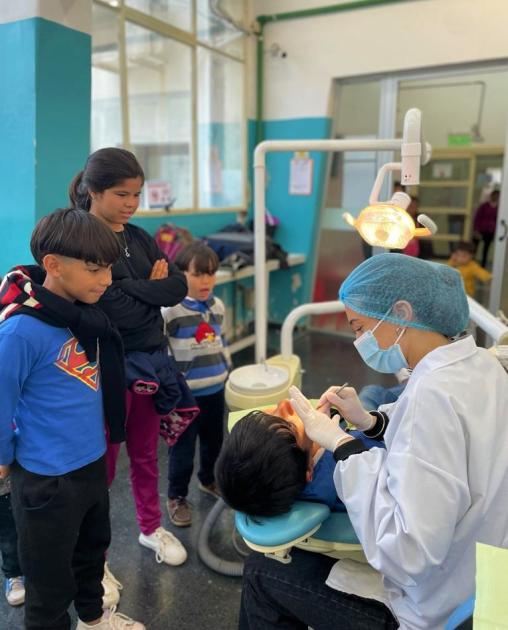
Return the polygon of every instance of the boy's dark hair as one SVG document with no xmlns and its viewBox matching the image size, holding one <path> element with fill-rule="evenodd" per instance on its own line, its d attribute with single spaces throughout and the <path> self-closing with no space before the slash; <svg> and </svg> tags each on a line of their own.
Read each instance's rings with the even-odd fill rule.
<svg viewBox="0 0 508 630">
<path fill-rule="evenodd" d="M 37 263 L 41 266 L 44 257 L 49 254 L 54 254 L 82 260 L 101 265 L 107 265 L 115 263 L 121 255 L 121 246 L 113 231 L 106 225 L 94 216 L 84 211 L 71 208 L 57 210 L 39 220 L 31 236 L 30 246 L 32 254 Z"/>
<path fill-rule="evenodd" d="M 134 179 L 140 176 L 144 182 L 145 176 L 142 168 L 132 152 L 120 148 L 104 148 L 96 151 L 89 156 L 84 169 L 75 176 L 69 187 L 69 196 L 72 207 L 88 211 L 91 205 L 90 191 L 100 193 L 114 186 L 127 179 Z"/>
<path fill-rule="evenodd" d="M 490 197 L 491 200 L 498 199 L 499 199 L 500 194 L 500 190 L 496 189 L 491 192 Z"/>
<path fill-rule="evenodd" d="M 182 271 L 188 271 L 193 261 L 195 272 L 202 274 L 215 274 L 219 266 L 219 258 L 215 251 L 201 241 L 197 241 L 188 245 L 178 253 L 174 261 L 176 265 Z"/>
<path fill-rule="evenodd" d="M 466 252 L 472 255 L 476 254 L 475 253 L 475 247 L 473 243 L 465 241 L 458 241 L 455 246 L 454 251 L 461 251 Z"/>
<path fill-rule="evenodd" d="M 222 447 L 215 469 L 216 480 L 224 500 L 232 508 L 252 516 L 274 516 L 288 512 L 298 495 L 305 485 L 308 460 L 308 453 L 298 446 L 290 423 L 283 419 L 260 411 L 253 411 L 245 416 L 235 424 L 229 436 Z"/>
</svg>

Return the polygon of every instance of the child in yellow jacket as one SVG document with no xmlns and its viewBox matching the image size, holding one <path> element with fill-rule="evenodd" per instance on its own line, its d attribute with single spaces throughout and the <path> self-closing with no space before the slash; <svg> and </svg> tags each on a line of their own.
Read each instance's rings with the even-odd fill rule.
<svg viewBox="0 0 508 630">
<path fill-rule="evenodd" d="M 473 258 L 475 249 L 472 243 L 462 241 L 458 242 L 452 255 L 447 264 L 455 268 L 459 271 L 463 278 L 465 290 L 468 295 L 474 296 L 476 284 L 476 279 L 486 283 L 492 279 L 492 274 L 477 263 Z"/>
</svg>

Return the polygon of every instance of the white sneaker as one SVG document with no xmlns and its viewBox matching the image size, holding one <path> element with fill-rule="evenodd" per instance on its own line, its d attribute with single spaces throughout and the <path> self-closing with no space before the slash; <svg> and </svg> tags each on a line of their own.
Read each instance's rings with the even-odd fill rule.
<svg viewBox="0 0 508 630">
<path fill-rule="evenodd" d="M 136 621 L 125 615 L 116 612 L 116 607 L 112 607 L 111 609 L 105 612 L 100 622 L 94 625 L 90 625 L 78 619 L 76 630 L 87 630 L 91 629 L 96 630 L 146 630 L 146 626 L 141 623 Z"/>
<path fill-rule="evenodd" d="M 5 595 L 8 603 L 12 606 L 19 606 L 25 602 L 25 593 L 24 578 L 21 576 L 17 576 L 19 577 L 6 578 L 5 583 Z"/>
<path fill-rule="evenodd" d="M 152 549 L 156 555 L 156 560 L 159 564 L 163 562 L 175 566 L 183 564 L 187 558 L 187 553 L 181 542 L 172 534 L 162 527 L 158 527 L 154 533 L 148 536 L 142 533 L 139 535 L 139 543 L 143 546 Z"/>
<path fill-rule="evenodd" d="M 120 592 L 123 588 L 123 586 L 114 576 L 110 570 L 107 561 L 104 566 L 104 574 L 102 584 L 104 590 L 103 603 L 103 609 L 109 609 L 118 604 L 120 597 Z"/>
</svg>

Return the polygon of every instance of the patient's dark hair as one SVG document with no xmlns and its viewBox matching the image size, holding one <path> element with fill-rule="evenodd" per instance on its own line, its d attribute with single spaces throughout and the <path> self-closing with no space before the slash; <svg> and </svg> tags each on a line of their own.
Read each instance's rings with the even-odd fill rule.
<svg viewBox="0 0 508 630">
<path fill-rule="evenodd" d="M 258 411 L 253 411 L 245 416 L 235 424 L 223 446 L 216 465 L 216 480 L 224 500 L 232 508 L 252 516 L 274 516 L 288 512 L 298 495 L 305 485 L 308 460 L 308 453 L 298 446 L 291 424 L 284 419 Z"/>
<path fill-rule="evenodd" d="M 54 254 L 69 257 L 105 266 L 115 263 L 121 255 L 121 249 L 120 244 L 113 231 L 96 217 L 82 210 L 67 208 L 57 210 L 39 220 L 31 236 L 30 246 L 32 254 L 37 263 L 42 266 L 42 261 L 47 254 Z"/>
</svg>

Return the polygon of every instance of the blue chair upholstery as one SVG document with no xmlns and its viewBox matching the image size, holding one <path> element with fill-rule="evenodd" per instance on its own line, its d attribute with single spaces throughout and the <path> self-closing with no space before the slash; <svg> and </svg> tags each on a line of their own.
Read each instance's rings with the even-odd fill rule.
<svg viewBox="0 0 508 630">
<path fill-rule="evenodd" d="M 332 512 L 326 520 L 322 524 L 318 531 L 314 534 L 314 538 L 334 543 L 351 544 L 360 544 L 349 518 L 347 512 Z"/>
<path fill-rule="evenodd" d="M 297 501 L 293 506 L 290 512 L 279 516 L 269 517 L 259 517 L 255 519 L 240 512 L 236 512 L 235 519 L 236 528 L 243 538 L 257 545 L 269 547 L 282 545 L 303 536 L 326 520 L 330 514 L 330 510 L 325 504 Z"/>
<path fill-rule="evenodd" d="M 476 597 L 472 596 L 455 609 L 455 610 L 449 618 L 445 626 L 445 630 L 454 630 L 473 615 L 475 602 L 475 598 Z"/>
</svg>

